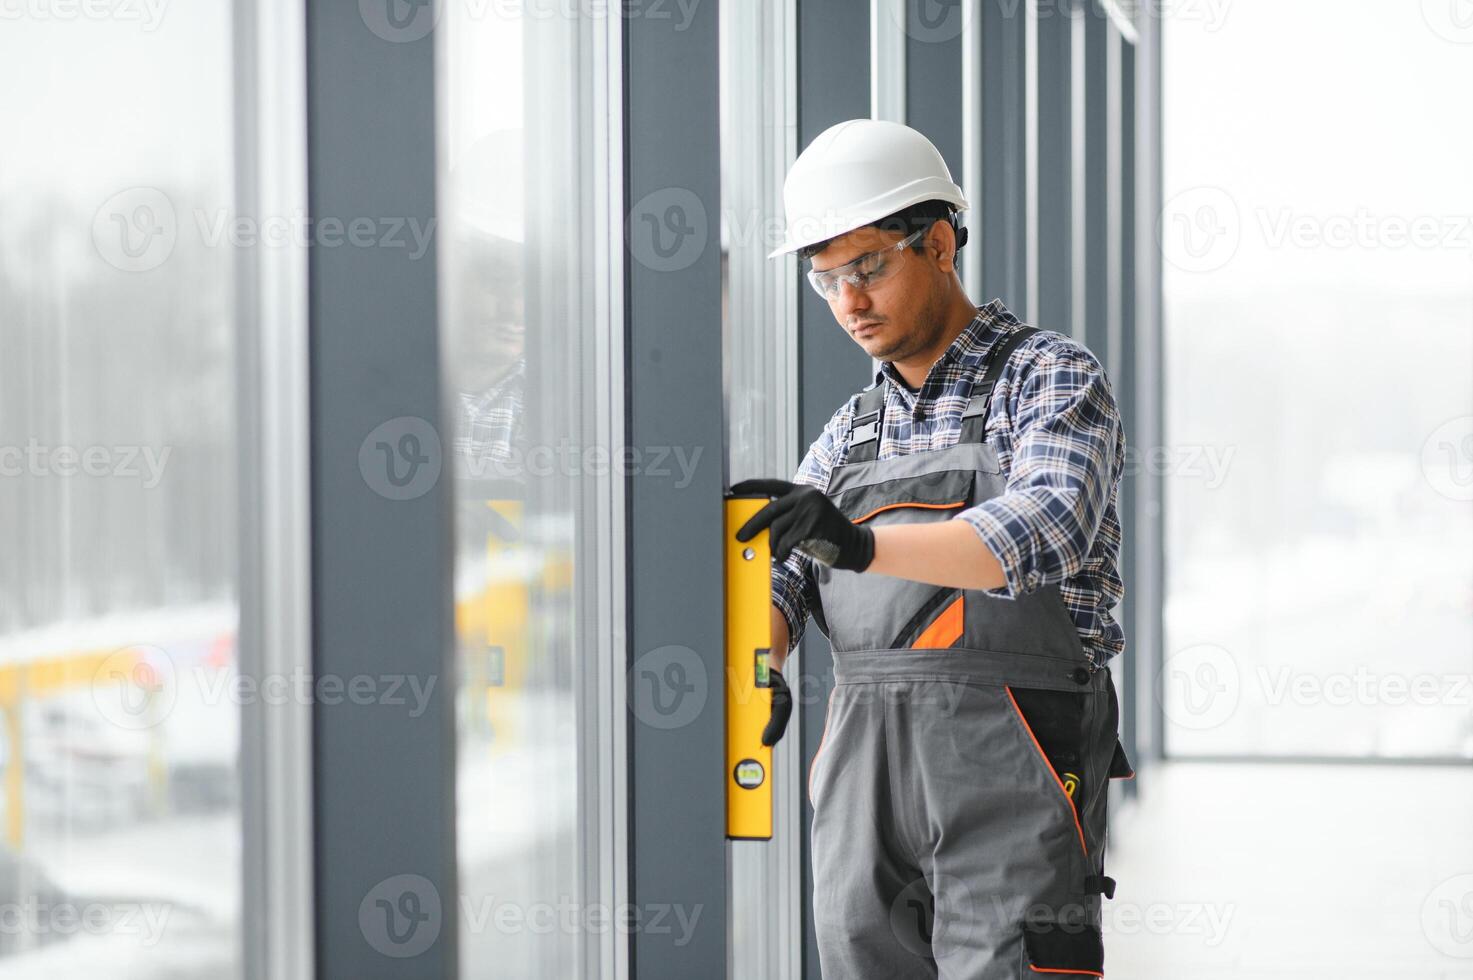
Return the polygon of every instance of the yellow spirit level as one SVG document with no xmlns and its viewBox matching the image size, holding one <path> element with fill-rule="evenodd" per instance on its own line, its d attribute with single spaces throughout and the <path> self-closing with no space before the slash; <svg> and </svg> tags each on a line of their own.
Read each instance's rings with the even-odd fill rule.
<svg viewBox="0 0 1473 980">
<path fill-rule="evenodd" d="M 771 570 L 768 532 L 764 530 L 746 544 L 736 540 L 735 532 L 770 501 L 764 496 L 726 496 L 724 503 L 725 603 L 726 805 L 726 836 L 730 839 L 771 840 L 773 823 L 771 747 L 761 745 L 761 735 L 771 714 L 769 659 L 771 643 Z"/>
</svg>

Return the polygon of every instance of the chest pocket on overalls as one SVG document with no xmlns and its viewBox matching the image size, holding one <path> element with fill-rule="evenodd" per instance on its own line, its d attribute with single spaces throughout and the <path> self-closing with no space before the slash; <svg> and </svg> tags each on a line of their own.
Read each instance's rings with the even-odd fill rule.
<svg viewBox="0 0 1473 980">
<path fill-rule="evenodd" d="M 949 647 L 961 637 L 964 623 L 962 591 L 886 576 L 821 568 L 815 571 L 822 599 L 825 630 L 836 650 L 848 650 Z M 973 503 L 975 470 L 943 467 L 934 471 L 853 487 L 834 496 L 835 505 L 852 521 L 873 526 L 947 521 Z"/>
<path fill-rule="evenodd" d="M 951 512 L 938 515 L 936 519 L 947 519 L 971 503 L 975 473 L 968 471 L 950 469 L 857 487 L 839 493 L 835 499 L 836 506 L 855 524 L 871 521 L 875 524 L 924 522 L 923 511 Z M 883 516 L 895 511 L 903 511 L 887 520 Z"/>
</svg>

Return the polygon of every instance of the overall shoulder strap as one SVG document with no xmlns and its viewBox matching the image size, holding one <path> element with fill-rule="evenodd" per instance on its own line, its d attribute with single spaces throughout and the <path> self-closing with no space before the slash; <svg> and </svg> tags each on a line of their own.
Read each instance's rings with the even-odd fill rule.
<svg viewBox="0 0 1473 980">
<path fill-rule="evenodd" d="M 986 366 L 982 378 L 974 384 L 969 402 L 962 415 L 962 430 L 958 442 L 983 442 L 992 393 L 1004 367 L 1012 353 L 1019 344 L 1038 331 L 1037 327 L 1021 326 L 996 343 L 988 353 Z"/>
<path fill-rule="evenodd" d="M 860 393 L 855 415 L 850 428 L 844 462 L 849 463 L 875 460 L 878 449 L 883 417 L 885 386 L 883 382 Z"/>
</svg>

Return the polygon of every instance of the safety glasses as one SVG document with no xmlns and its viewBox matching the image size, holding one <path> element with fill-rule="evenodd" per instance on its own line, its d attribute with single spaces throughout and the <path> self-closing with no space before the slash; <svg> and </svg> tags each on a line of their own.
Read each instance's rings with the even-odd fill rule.
<svg viewBox="0 0 1473 980">
<path fill-rule="evenodd" d="M 852 288 L 862 290 L 872 286 L 889 276 L 898 265 L 896 253 L 912 245 L 922 237 L 927 229 L 922 229 L 891 246 L 862 255 L 843 265 L 822 271 L 810 270 L 807 274 L 808 281 L 823 298 L 830 301 L 839 298 L 842 283 L 847 282 Z"/>
</svg>

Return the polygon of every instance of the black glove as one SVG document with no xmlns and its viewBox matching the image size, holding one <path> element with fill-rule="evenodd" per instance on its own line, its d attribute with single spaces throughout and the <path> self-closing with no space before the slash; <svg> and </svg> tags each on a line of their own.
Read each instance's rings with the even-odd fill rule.
<svg viewBox="0 0 1473 980">
<path fill-rule="evenodd" d="M 794 484 L 783 480 L 758 479 L 744 481 L 731 488 L 733 494 L 765 494 L 777 497 L 746 522 L 736 533 L 737 541 L 745 542 L 770 525 L 772 557 L 780 563 L 795 549 L 824 564 L 840 569 L 862 572 L 870 565 L 874 554 L 874 536 L 871 530 L 848 520 L 824 494 L 814 486 Z"/>
<path fill-rule="evenodd" d="M 775 669 L 769 669 L 770 684 L 772 695 L 770 718 L 763 732 L 761 741 L 764 746 L 774 746 L 783 735 L 790 719 L 793 705 L 791 692 L 781 673 Z"/>
</svg>

